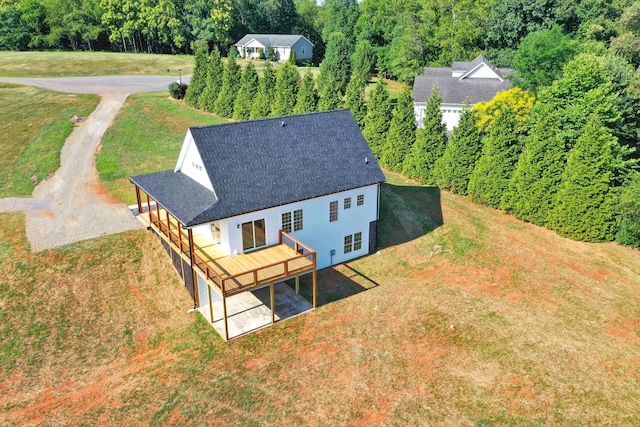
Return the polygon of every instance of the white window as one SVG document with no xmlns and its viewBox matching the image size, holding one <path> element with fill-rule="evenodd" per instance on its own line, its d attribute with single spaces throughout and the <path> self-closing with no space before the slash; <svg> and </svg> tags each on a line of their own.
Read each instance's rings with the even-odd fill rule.
<svg viewBox="0 0 640 427">
<path fill-rule="evenodd" d="M 345 254 L 362 249 L 362 234 L 363 233 L 359 232 L 352 235 L 348 235 L 344 237 L 344 252 Z"/>
<path fill-rule="evenodd" d="M 330 214 L 329 218 L 330 222 L 333 222 L 338 220 L 338 201 L 334 201 L 330 202 Z"/>
<path fill-rule="evenodd" d="M 299 209 L 292 212 L 285 212 L 281 214 L 282 221 L 282 225 L 281 230 L 287 233 L 291 233 L 291 231 L 299 231 L 303 229 L 303 209 Z"/>
</svg>

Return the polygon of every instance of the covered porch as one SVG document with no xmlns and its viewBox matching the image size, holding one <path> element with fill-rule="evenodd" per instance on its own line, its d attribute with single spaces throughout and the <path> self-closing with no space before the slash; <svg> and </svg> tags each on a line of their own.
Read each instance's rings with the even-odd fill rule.
<svg viewBox="0 0 640 427">
<path fill-rule="evenodd" d="M 200 311 L 225 340 L 232 339 L 316 307 L 316 252 L 287 233 L 279 231 L 279 243 L 246 253 L 230 256 L 223 252 L 215 243 L 184 226 L 155 200 L 136 185 L 138 219 L 149 228 L 153 229 L 162 240 L 191 267 L 194 300 Z M 299 295 L 299 276 L 312 273 L 312 299 L 311 303 Z M 198 288 L 203 280 L 206 284 L 206 299 L 201 297 Z M 287 279 L 295 279 L 295 290 L 281 282 Z M 266 324 L 256 317 L 267 318 Z M 254 319 L 248 322 L 247 316 Z"/>
</svg>

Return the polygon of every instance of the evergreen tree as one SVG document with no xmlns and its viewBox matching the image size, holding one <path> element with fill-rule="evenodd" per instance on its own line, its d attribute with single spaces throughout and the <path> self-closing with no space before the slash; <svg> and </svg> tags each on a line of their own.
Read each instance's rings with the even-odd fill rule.
<svg viewBox="0 0 640 427">
<path fill-rule="evenodd" d="M 415 122 L 413 98 L 409 87 L 405 86 L 398 98 L 398 103 L 394 109 L 386 140 L 382 152 L 382 163 L 391 170 L 398 173 L 402 172 L 404 159 L 415 143 L 416 137 L 416 127 Z"/>
<path fill-rule="evenodd" d="M 351 57 L 352 71 L 352 79 L 354 74 L 358 74 L 366 83 L 370 79 L 374 69 L 376 58 L 375 51 L 368 40 L 364 39 L 358 42 L 355 50 Z"/>
<path fill-rule="evenodd" d="M 434 174 L 436 182 L 441 189 L 449 190 L 457 194 L 467 194 L 467 190 L 470 177 L 476 163 L 480 156 L 482 147 L 482 140 L 477 125 L 477 117 L 474 111 L 470 109 L 468 99 L 463 107 L 458 126 L 454 128 L 448 142 L 442 157 L 436 161 L 434 168 Z"/>
<path fill-rule="evenodd" d="M 447 143 L 446 126 L 443 122 L 440 108 L 441 104 L 441 98 L 437 85 L 427 101 L 423 123 L 423 128 L 417 129 L 416 141 L 413 145 L 404 162 L 403 169 L 403 174 L 408 177 L 415 179 L 424 184 L 433 184 L 436 182 L 433 169 L 437 160 L 441 158 L 445 150 Z"/>
<path fill-rule="evenodd" d="M 300 85 L 300 77 L 296 67 L 288 63 L 285 63 L 279 67 L 276 73 L 276 78 L 274 99 L 272 109 L 271 116 L 280 116 L 292 114 L 296 101 L 297 92 Z"/>
<path fill-rule="evenodd" d="M 320 74 L 318 80 L 318 86 L 321 92 L 322 92 L 326 83 L 332 78 L 337 82 L 340 92 L 344 93 L 349 79 L 351 67 L 350 64 L 350 43 L 343 33 L 335 32 L 330 35 L 326 50 L 325 57 L 320 66 Z"/>
<path fill-rule="evenodd" d="M 329 78 L 329 80 L 325 82 L 325 85 L 320 95 L 320 100 L 318 104 L 318 110 L 321 111 L 332 110 L 340 108 L 342 97 L 339 89 L 338 84 L 333 78 Z"/>
<path fill-rule="evenodd" d="M 504 110 L 495 117 L 489 128 L 489 135 L 484 138 L 481 157 L 477 161 L 473 172 L 470 178 L 468 190 L 472 200 L 483 203 L 496 208 L 500 206 L 502 195 L 508 187 L 510 179 L 517 161 L 519 152 L 518 139 L 516 132 L 517 122 L 513 110 Z"/>
<path fill-rule="evenodd" d="M 382 150 L 385 144 L 391 118 L 392 110 L 389 93 L 386 82 L 382 79 L 379 79 L 374 87 L 369 101 L 367 105 L 367 112 L 365 116 L 365 126 L 363 130 L 363 134 L 376 158 L 381 160 Z"/>
<path fill-rule="evenodd" d="M 250 118 L 250 114 L 254 100 L 259 90 L 259 77 L 252 62 L 249 61 L 242 74 L 241 81 L 241 87 L 236 97 L 234 105 L 233 118 L 237 120 L 247 120 Z"/>
<path fill-rule="evenodd" d="M 509 190 L 503 195 L 502 207 L 519 218 L 542 226 L 546 225 L 550 214 L 555 204 L 555 196 L 558 190 L 565 164 L 565 149 L 557 127 L 557 118 L 552 107 L 547 104 L 540 104 L 532 113 L 534 123 L 526 140 L 509 185 Z"/>
<path fill-rule="evenodd" d="M 625 184 L 621 188 L 617 208 L 620 218 L 620 226 L 616 236 L 616 241 L 621 244 L 633 247 L 640 248 L 640 172 L 635 171 Z"/>
<path fill-rule="evenodd" d="M 315 85 L 315 80 L 311 71 L 307 69 L 303 77 L 299 92 L 298 91 L 296 103 L 293 112 L 295 114 L 299 114 L 309 112 L 317 111 L 318 95 Z"/>
<path fill-rule="evenodd" d="M 612 240 L 617 228 L 615 207 L 615 201 L 611 187 L 614 179 L 615 157 L 615 147 L 618 143 L 597 115 L 593 115 L 589 120 L 584 131 L 570 151 L 568 160 L 556 198 L 556 206 L 551 215 L 550 224 L 555 231 L 564 236 L 576 240 L 599 242 Z"/>
<path fill-rule="evenodd" d="M 221 89 L 214 105 L 214 110 L 220 117 L 232 117 L 234 104 L 241 82 L 241 69 L 236 60 L 235 56 L 231 55 L 227 57 L 227 62 L 223 72 Z"/>
<path fill-rule="evenodd" d="M 345 97 L 345 107 L 350 109 L 356 121 L 361 129 L 364 127 L 364 120 L 366 113 L 366 106 L 364 100 L 364 94 L 366 85 L 366 81 L 361 73 L 357 73 L 355 71 L 352 74 L 348 85 L 347 86 Z"/>
<path fill-rule="evenodd" d="M 259 83 L 259 90 L 255 100 L 254 100 L 250 114 L 250 119 L 255 119 L 269 117 L 271 111 L 271 107 L 273 96 L 272 97 L 275 87 L 275 71 L 270 61 L 266 61 L 263 70 L 263 75 Z"/>
<path fill-rule="evenodd" d="M 198 100 L 206 87 L 207 81 L 207 70 L 208 66 L 207 61 L 207 53 L 205 49 L 201 48 L 196 51 L 195 55 L 194 68 L 192 76 L 184 98 L 186 104 L 193 107 L 198 107 Z"/>
<path fill-rule="evenodd" d="M 223 65 L 221 59 L 220 53 L 217 47 L 214 47 L 208 58 L 206 86 L 198 100 L 198 106 L 202 109 L 209 112 L 213 112 L 215 103 L 222 85 L 222 81 Z"/>
<path fill-rule="evenodd" d="M 292 50 L 289 57 L 287 62 L 295 66 L 297 61 L 297 56 L 295 51 L 293 50 Z"/>
</svg>

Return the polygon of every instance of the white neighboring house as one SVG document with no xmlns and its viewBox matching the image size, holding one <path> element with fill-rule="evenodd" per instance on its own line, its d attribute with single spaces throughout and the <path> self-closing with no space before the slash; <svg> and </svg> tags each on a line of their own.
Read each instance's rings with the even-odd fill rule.
<svg viewBox="0 0 640 427">
<path fill-rule="evenodd" d="M 260 50 L 262 49 L 265 55 L 268 55 L 270 47 L 273 49 L 274 60 L 279 61 L 288 61 L 292 51 L 295 51 L 297 61 L 311 61 L 313 56 L 313 50 L 314 44 L 310 42 L 307 38 L 301 35 L 260 34 L 247 34 L 240 40 L 235 45 L 241 57 L 257 59 L 260 57 Z"/>
<path fill-rule="evenodd" d="M 421 128 L 427 101 L 435 86 L 438 86 L 442 100 L 441 109 L 443 116 L 443 121 L 446 125 L 449 132 L 457 126 L 465 99 L 469 99 L 471 106 L 479 102 L 489 101 L 500 91 L 508 90 L 511 86 L 511 82 L 505 78 L 511 73 L 512 69 L 499 69 L 493 66 L 489 60 L 480 55 L 471 62 L 454 62 L 451 68 L 425 67 L 423 74 L 415 77 L 413 89 L 414 107 L 417 126 Z"/>
<path fill-rule="evenodd" d="M 379 189 L 385 178 L 350 111 L 338 110 L 190 128 L 187 132 L 175 169 L 129 177 L 136 188 L 139 216 L 162 240 L 197 307 L 211 301 L 211 289 L 224 298 L 313 271 L 313 304 L 315 308 L 315 270 L 375 252 L 379 211 Z"/>
</svg>

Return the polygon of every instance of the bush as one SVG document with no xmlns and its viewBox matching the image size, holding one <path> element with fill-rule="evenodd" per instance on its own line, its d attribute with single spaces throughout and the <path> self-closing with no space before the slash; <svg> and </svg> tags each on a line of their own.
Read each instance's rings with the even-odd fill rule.
<svg viewBox="0 0 640 427">
<path fill-rule="evenodd" d="M 187 84 L 181 84 L 177 82 L 174 81 L 169 84 L 168 89 L 170 96 L 175 99 L 183 99 L 187 90 L 188 86 Z"/>
</svg>

